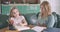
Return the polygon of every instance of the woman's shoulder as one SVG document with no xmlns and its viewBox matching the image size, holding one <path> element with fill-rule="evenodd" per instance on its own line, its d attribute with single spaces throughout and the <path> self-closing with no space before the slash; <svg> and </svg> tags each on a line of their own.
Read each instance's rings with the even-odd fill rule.
<svg viewBox="0 0 60 32">
<path fill-rule="evenodd" d="M 51 17 L 55 15 L 51 14 L 49 16 Z"/>
<path fill-rule="evenodd" d="M 52 14 L 47 17 L 49 18 L 54 18 L 54 15 Z"/>
</svg>

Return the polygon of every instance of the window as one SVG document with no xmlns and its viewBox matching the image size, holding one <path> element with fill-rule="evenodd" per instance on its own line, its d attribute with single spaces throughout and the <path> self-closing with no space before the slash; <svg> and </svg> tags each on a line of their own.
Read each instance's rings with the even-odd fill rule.
<svg viewBox="0 0 60 32">
<path fill-rule="evenodd" d="M 39 4 L 40 2 L 40 0 L 1 0 L 2 2 L 0 3 L 5 4 Z"/>
</svg>

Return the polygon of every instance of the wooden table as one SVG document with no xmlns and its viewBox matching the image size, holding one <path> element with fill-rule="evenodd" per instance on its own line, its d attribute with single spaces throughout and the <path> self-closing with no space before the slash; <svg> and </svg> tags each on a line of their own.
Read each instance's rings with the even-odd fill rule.
<svg viewBox="0 0 60 32">
<path fill-rule="evenodd" d="M 5 27 L 7 28 L 0 29 L 0 32 L 18 32 L 20 31 L 14 30 L 9 30 L 9 27 Z M 31 28 L 30 29 L 34 27 L 33 25 L 29 25 L 27 26 Z"/>
<path fill-rule="evenodd" d="M 13 30 L 9 30 L 9 27 L 5 27 L 7 28 L 0 29 L 0 32 L 17 32 L 19 31 Z"/>
<path fill-rule="evenodd" d="M 4 32 L 9 29 L 7 28 L 9 27 L 4 27 L 6 28 L 0 29 L 0 32 Z"/>
<path fill-rule="evenodd" d="M 7 30 L 4 32 L 17 32 L 19 31 L 13 30 Z"/>
<path fill-rule="evenodd" d="M 0 32 L 19 32 L 16 30 L 9 30 L 9 27 L 5 27 L 7 28 L 0 29 Z M 33 25 L 29 25 L 30 28 L 35 27 Z"/>
</svg>

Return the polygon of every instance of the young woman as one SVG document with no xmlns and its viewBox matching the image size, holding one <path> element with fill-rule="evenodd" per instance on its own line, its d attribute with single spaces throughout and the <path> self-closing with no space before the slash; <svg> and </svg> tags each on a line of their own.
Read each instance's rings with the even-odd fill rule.
<svg viewBox="0 0 60 32">
<path fill-rule="evenodd" d="M 53 27 L 55 22 L 54 16 L 52 14 L 51 9 L 49 3 L 50 2 L 44 1 L 43 1 L 40 6 L 41 10 L 41 11 L 38 17 L 38 25 L 43 26 L 49 28 Z"/>
</svg>

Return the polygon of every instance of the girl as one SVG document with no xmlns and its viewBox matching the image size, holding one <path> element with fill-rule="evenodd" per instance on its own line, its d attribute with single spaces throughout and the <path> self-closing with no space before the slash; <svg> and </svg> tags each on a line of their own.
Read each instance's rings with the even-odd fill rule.
<svg viewBox="0 0 60 32">
<path fill-rule="evenodd" d="M 42 26 L 49 28 L 52 28 L 54 25 L 55 21 L 54 17 L 51 12 L 51 8 L 50 7 L 49 2 L 45 1 L 43 1 L 40 6 L 41 10 L 41 12 L 38 17 L 38 23 L 41 27 Z"/>
<path fill-rule="evenodd" d="M 15 7 L 13 7 L 10 12 L 10 19 L 9 20 L 10 24 L 12 24 L 15 28 L 19 30 L 20 29 L 23 27 L 27 27 L 27 23 L 24 17 L 25 16 L 20 15 L 18 9 Z"/>
</svg>

